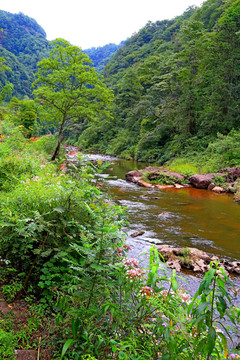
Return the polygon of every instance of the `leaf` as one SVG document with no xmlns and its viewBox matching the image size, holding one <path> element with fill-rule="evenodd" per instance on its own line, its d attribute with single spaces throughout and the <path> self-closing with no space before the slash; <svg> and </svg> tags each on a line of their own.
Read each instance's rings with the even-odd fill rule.
<svg viewBox="0 0 240 360">
<path fill-rule="evenodd" d="M 65 343 L 62 350 L 61 359 L 62 359 L 68 349 L 72 344 L 74 341 L 74 339 L 68 339 Z"/>
<path fill-rule="evenodd" d="M 216 340 L 216 332 L 215 328 L 211 327 L 209 327 L 207 339 L 208 339 L 207 345 L 208 351 L 209 356 L 212 352 L 214 348 Z"/>
<path fill-rule="evenodd" d="M 58 206 L 54 208 L 53 211 L 60 213 L 64 213 L 66 210 L 66 208 L 61 206 Z"/>
<path fill-rule="evenodd" d="M 176 279 L 174 278 L 172 278 L 171 281 L 173 291 L 176 292 L 178 288 L 178 284 Z"/>
<path fill-rule="evenodd" d="M 209 304 L 209 302 L 203 302 L 205 303 L 201 303 L 198 307 L 196 311 L 196 316 L 197 316 L 203 312 L 207 307 Z"/>
<path fill-rule="evenodd" d="M 75 321 L 73 318 L 72 323 L 72 331 L 74 339 L 76 339 L 78 330 L 80 323 L 79 317 L 78 319 L 77 317 Z"/>
<path fill-rule="evenodd" d="M 163 333 L 164 338 L 168 344 L 170 340 L 170 331 L 168 327 L 166 328 L 165 329 Z"/>
<path fill-rule="evenodd" d="M 4 222 L 0 222 L 0 226 L 2 227 L 13 226 L 13 224 L 11 223 Z"/>
</svg>

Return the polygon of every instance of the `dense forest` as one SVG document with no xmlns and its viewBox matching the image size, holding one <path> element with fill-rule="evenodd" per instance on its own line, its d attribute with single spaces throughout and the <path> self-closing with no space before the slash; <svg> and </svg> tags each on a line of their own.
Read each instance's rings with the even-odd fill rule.
<svg viewBox="0 0 240 360">
<path fill-rule="evenodd" d="M 108 123 L 100 122 L 87 128 L 80 137 L 78 144 L 85 148 L 129 158 L 133 157 L 139 160 L 156 161 L 162 163 L 181 154 L 203 150 L 216 138 L 218 133 L 226 135 L 233 129 L 237 130 L 240 126 L 239 111 L 239 65 L 240 56 L 239 35 L 240 1 L 207 0 L 200 9 L 190 8 L 183 15 L 171 20 L 149 23 L 136 34 L 126 41 L 125 45 L 120 48 L 104 69 L 103 74 L 108 85 L 114 92 L 116 101 L 113 108 L 114 120 Z"/>
<path fill-rule="evenodd" d="M 35 20 L 28 17 L 21 13 L 17 14 L 13 14 L 0 10 L 0 56 L 5 58 L 7 61 L 7 65 L 11 68 L 12 72 L 0 73 L 0 86 L 5 85 L 7 81 L 11 82 L 14 86 L 14 90 L 13 94 L 19 96 L 25 96 L 23 95 L 31 96 L 32 92 L 31 85 L 34 79 L 34 72 L 36 72 L 37 64 L 42 58 L 46 57 L 49 51 L 45 31 L 39 26 Z"/>
</svg>

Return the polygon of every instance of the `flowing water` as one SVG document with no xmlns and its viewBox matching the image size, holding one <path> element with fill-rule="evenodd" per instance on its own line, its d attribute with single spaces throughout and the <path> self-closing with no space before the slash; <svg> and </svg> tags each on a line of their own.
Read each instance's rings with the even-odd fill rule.
<svg viewBox="0 0 240 360">
<path fill-rule="evenodd" d="M 128 171 L 144 168 L 147 164 L 134 161 L 120 160 L 114 160 L 102 176 L 105 178 L 108 190 L 113 198 L 122 205 L 127 207 L 130 215 L 130 228 L 128 232 L 130 234 L 135 231 L 145 231 L 145 233 L 134 240 L 135 242 L 139 241 L 156 244 L 169 244 L 179 246 L 183 246 L 196 247 L 205 251 L 221 256 L 228 257 L 233 260 L 235 259 L 240 260 L 240 205 L 233 201 L 232 195 L 228 194 L 217 194 L 210 191 L 191 188 L 176 189 L 172 188 L 166 190 L 162 190 L 145 188 L 139 186 L 125 181 L 125 175 Z"/>
<path fill-rule="evenodd" d="M 144 169 L 148 164 L 134 161 L 122 160 L 104 156 L 94 155 L 88 155 L 89 159 L 97 159 L 106 160 L 111 164 L 101 176 L 105 190 L 109 192 L 111 197 L 117 202 L 128 209 L 130 226 L 127 230 L 127 243 L 132 246 L 128 256 L 139 258 L 142 267 L 147 268 L 149 250 L 152 245 L 168 244 L 182 247 L 195 247 L 218 256 L 240 261 L 240 204 L 234 203 L 232 195 L 226 194 L 217 194 L 210 191 L 191 188 L 176 189 L 172 188 L 164 190 L 144 188 L 125 180 L 125 175 L 128 171 Z M 198 288 L 203 274 L 179 273 L 185 280 L 178 279 L 178 284 L 189 292 L 193 296 Z M 235 346 L 240 342 L 240 329 L 237 325 L 237 334 L 231 333 Z M 240 308 L 240 291 L 236 298 L 229 289 L 233 303 Z M 240 288 L 240 276 L 235 276 L 232 280 L 236 288 Z M 143 235 L 132 238 L 131 234 L 138 231 L 143 231 Z M 227 321 L 225 325 L 229 325 Z"/>
<path fill-rule="evenodd" d="M 176 189 L 172 188 L 164 190 L 144 188 L 132 183 L 126 182 L 125 175 L 128 171 L 144 169 L 148 164 L 134 161 L 120 160 L 103 156 L 102 160 L 107 160 L 112 164 L 100 175 L 104 181 L 104 187 L 114 200 L 128 209 L 130 226 L 127 230 L 128 237 L 126 242 L 132 247 L 128 256 L 139 258 L 141 266 L 147 268 L 149 248 L 153 245 L 168 244 L 186 247 L 195 247 L 210 253 L 233 260 L 240 260 L 240 204 L 234 203 L 232 195 L 215 193 L 210 191 L 191 188 Z M 187 282 L 178 279 L 178 284 L 188 290 L 191 295 L 195 294 L 201 280 L 202 274 L 197 276 L 190 273 L 180 274 Z M 236 298 L 230 291 L 233 303 L 240 308 L 240 291 Z M 240 328 L 237 334 L 232 333 L 235 346 L 240 340 Z M 240 277 L 238 276 L 232 279 L 236 287 L 240 289 Z M 143 235 L 132 238 L 131 234 L 138 231 L 144 231 Z M 99 159 L 99 155 L 89 155 L 89 159 Z"/>
<path fill-rule="evenodd" d="M 163 190 L 141 187 L 125 180 L 125 175 L 128 171 L 135 170 L 139 170 L 149 165 L 149 164 L 128 160 L 121 160 L 103 156 L 102 159 L 110 161 L 111 165 L 105 170 L 102 176 L 105 180 L 105 186 L 113 198 L 120 204 L 127 207 L 130 217 L 130 227 L 128 231 L 128 235 L 137 231 L 144 231 L 144 234 L 131 240 L 137 250 L 137 248 L 149 247 L 152 244 L 169 244 L 177 246 L 191 247 L 195 247 L 221 257 L 226 257 L 232 260 L 240 260 L 240 205 L 234 202 L 231 194 L 217 194 L 210 191 L 192 188 L 187 188 L 179 189 L 171 188 Z M 99 155 L 90 155 L 90 159 L 99 158 Z"/>
</svg>

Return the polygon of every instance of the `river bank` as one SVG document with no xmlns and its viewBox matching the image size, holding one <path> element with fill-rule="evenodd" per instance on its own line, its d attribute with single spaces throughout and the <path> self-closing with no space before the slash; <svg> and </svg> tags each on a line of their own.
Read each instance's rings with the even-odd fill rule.
<svg viewBox="0 0 240 360">
<path fill-rule="evenodd" d="M 131 248 L 128 255 L 139 260 L 142 268 L 149 269 L 149 250 L 153 245 L 158 247 L 164 244 L 180 247 L 196 247 L 216 256 L 232 261 L 240 259 L 240 246 L 239 242 L 240 228 L 237 220 L 240 215 L 240 207 L 232 201 L 232 195 L 228 193 L 219 194 L 209 191 L 192 187 L 183 187 L 178 189 L 173 186 L 161 190 L 154 187 L 140 187 L 135 182 L 126 182 L 125 175 L 134 168 L 136 172 L 145 168 L 147 164 L 123 160 L 107 156 L 95 154 L 85 154 L 86 159 L 95 162 L 99 160 L 111 163 L 98 178 L 104 190 L 118 203 L 128 209 L 130 221 L 129 228 L 125 229 L 127 236 L 126 242 Z M 183 268 L 183 272 L 176 273 L 184 279 L 178 279 L 179 287 L 187 290 L 192 297 L 195 293 L 204 274 L 200 272 L 196 274 Z M 231 293 L 232 300 L 236 306 L 240 306 L 240 292 L 236 297 Z M 231 276 L 236 288 L 240 288 L 240 278 Z M 164 271 L 171 275 L 172 270 L 163 265 Z M 71 156 L 76 158 L 77 154 L 72 148 Z M 234 337 L 235 345 L 239 342 L 240 338 Z M 135 233 L 140 233 L 135 237 L 131 237 Z"/>
<path fill-rule="evenodd" d="M 178 173 L 167 170 L 162 167 L 149 166 L 139 171 L 133 170 L 126 173 L 126 180 L 135 183 L 140 186 L 162 190 L 170 188 L 174 188 L 179 189 L 189 187 L 193 187 L 199 189 L 204 189 L 218 193 L 230 193 L 234 194 L 234 201 L 240 201 L 240 167 L 235 167 L 223 169 L 220 170 L 216 173 L 200 174 L 196 174 L 188 177 Z"/>
</svg>

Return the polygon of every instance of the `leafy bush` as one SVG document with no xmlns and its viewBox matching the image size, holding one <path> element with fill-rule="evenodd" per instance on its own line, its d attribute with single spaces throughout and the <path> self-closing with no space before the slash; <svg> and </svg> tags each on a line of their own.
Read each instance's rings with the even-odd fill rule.
<svg viewBox="0 0 240 360">
<path fill-rule="evenodd" d="M 153 183 L 151 184 L 169 185 L 173 185 L 177 183 L 185 183 L 185 180 L 183 179 L 178 179 L 173 176 L 169 175 L 171 174 L 164 173 L 160 171 L 158 172 L 146 171 L 143 175 L 142 177 L 145 181 Z"/>
<path fill-rule="evenodd" d="M 182 289 L 178 289 L 177 276 L 174 270 L 170 279 L 166 274 L 156 249 L 152 248 L 150 252 L 150 272 L 144 277 L 145 272 L 139 267 L 137 259 L 127 258 L 123 248 L 117 248 L 114 265 L 108 262 L 98 253 L 98 262 L 93 262 L 86 272 L 83 264 L 75 262 L 71 265 L 79 282 L 68 287 L 58 300 L 59 314 L 59 322 L 66 328 L 69 323 L 67 338 L 62 351 L 62 356 L 70 359 L 74 357 L 78 358 L 86 352 L 95 356 L 100 359 L 112 358 L 121 359 L 179 359 L 197 360 L 226 358 L 228 353 L 227 344 L 228 331 L 224 335 L 219 328 L 226 329 L 222 319 L 227 315 L 233 324 L 239 322 L 240 316 L 240 310 L 233 305 L 230 297 L 226 291 L 226 285 L 233 286 L 224 271 L 215 263 L 211 263 L 210 271 L 205 275 L 198 290 L 193 298 Z M 161 273 L 157 273 L 160 267 Z M 84 272 L 87 276 L 81 276 Z"/>
<path fill-rule="evenodd" d="M 31 149 L 36 152 L 48 155 L 50 155 L 54 152 L 57 142 L 57 137 L 54 135 L 48 136 L 50 135 L 46 135 L 41 137 L 35 141 L 30 141 L 28 144 L 28 151 L 31 151 Z"/>
<path fill-rule="evenodd" d="M 8 190 L 20 180 L 26 179 L 28 177 L 33 177 L 39 172 L 40 168 L 40 164 L 31 154 L 25 155 L 27 154 L 17 153 L 19 154 L 14 156 L 11 154 L 7 157 L 2 158 L 0 162 L 0 187 L 3 189 Z"/>
<path fill-rule="evenodd" d="M 13 331 L 4 331 L 4 330 L 0 328 L 0 355 L 2 359 L 16 359 L 16 355 L 14 354 L 14 350 L 17 343 L 16 339 L 14 335 Z"/>
<path fill-rule="evenodd" d="M 220 164 L 220 166 L 224 167 L 231 166 L 235 166 L 240 165 L 240 132 L 235 130 L 231 130 L 229 134 L 227 135 L 218 134 L 218 138 L 212 143 L 208 145 L 207 151 L 206 151 L 209 156 L 214 158 L 217 157 Z"/>
</svg>

